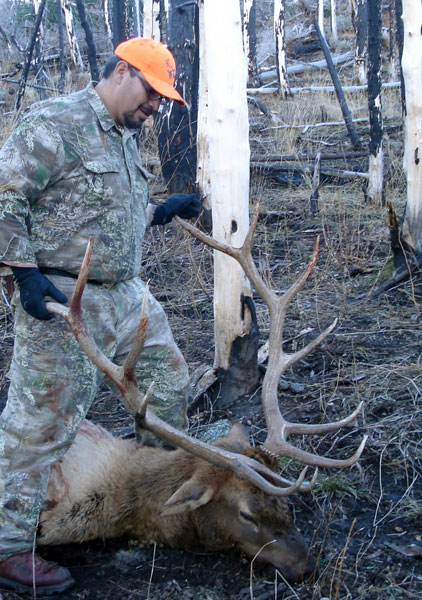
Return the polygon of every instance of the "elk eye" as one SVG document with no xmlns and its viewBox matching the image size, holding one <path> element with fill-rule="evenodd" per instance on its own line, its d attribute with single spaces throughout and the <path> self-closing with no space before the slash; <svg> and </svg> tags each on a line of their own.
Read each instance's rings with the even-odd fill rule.
<svg viewBox="0 0 422 600">
<path fill-rule="evenodd" d="M 258 527 L 258 524 L 256 520 L 249 514 L 242 511 L 241 510 L 240 515 L 241 517 L 248 522 L 249 522 Z"/>
</svg>

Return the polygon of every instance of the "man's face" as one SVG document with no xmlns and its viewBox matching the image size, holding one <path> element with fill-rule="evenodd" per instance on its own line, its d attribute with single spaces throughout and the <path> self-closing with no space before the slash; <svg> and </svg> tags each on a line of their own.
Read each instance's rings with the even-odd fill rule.
<svg viewBox="0 0 422 600">
<path fill-rule="evenodd" d="M 119 102 L 117 118 L 119 124 L 131 129 L 136 129 L 140 128 L 146 119 L 159 109 L 161 98 L 153 99 L 148 95 L 147 88 L 151 91 L 147 84 L 145 85 L 139 76 L 131 74 L 129 68 L 125 75 L 119 90 Z"/>
</svg>

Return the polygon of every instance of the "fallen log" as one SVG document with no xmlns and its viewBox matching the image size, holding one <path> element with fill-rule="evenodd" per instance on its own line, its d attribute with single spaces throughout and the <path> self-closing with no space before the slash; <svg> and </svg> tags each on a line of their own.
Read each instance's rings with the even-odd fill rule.
<svg viewBox="0 0 422 600">
<path fill-rule="evenodd" d="M 326 62 L 327 61 L 323 60 L 313 62 L 296 64 L 297 65 L 291 65 L 287 67 L 287 75 L 295 75 L 300 74 L 306 71 L 317 69 L 326 69 Z M 340 55 L 333 57 L 333 62 L 335 65 L 339 64 L 343 64 L 349 60 L 353 59 L 354 53 L 349 51 Z M 260 73 L 260 78 L 262 82 L 273 80 L 271 79 L 277 78 L 277 71 L 273 69 L 268 71 Z"/>
</svg>

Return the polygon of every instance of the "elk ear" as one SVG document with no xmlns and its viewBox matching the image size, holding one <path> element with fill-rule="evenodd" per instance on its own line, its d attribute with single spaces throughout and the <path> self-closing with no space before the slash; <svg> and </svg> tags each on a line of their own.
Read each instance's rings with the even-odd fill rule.
<svg viewBox="0 0 422 600">
<path fill-rule="evenodd" d="M 217 441 L 215 445 L 222 448 L 241 454 L 250 446 L 247 432 L 245 428 L 239 423 L 234 423 L 231 429 L 229 434 L 225 437 L 221 438 Z"/>
<path fill-rule="evenodd" d="M 208 503 L 211 499 L 214 493 L 214 489 L 212 486 L 200 481 L 198 477 L 194 475 L 189 480 L 182 484 L 180 488 L 170 497 L 164 505 L 160 513 L 165 516 L 179 514 L 183 512 L 187 512 L 192 511 Z"/>
</svg>

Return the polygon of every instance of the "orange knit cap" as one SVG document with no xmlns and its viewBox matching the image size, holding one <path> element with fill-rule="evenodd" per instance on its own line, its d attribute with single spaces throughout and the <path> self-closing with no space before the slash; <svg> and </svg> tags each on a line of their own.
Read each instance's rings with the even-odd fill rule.
<svg viewBox="0 0 422 600">
<path fill-rule="evenodd" d="M 174 58 L 170 51 L 160 42 L 147 38 L 135 37 L 119 44 L 114 51 L 115 55 L 128 63 L 140 71 L 149 85 L 161 95 L 174 100 L 183 106 L 185 103 L 184 99 L 174 87 L 175 76 L 176 72 L 176 66 Z"/>
</svg>

